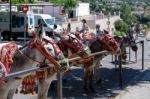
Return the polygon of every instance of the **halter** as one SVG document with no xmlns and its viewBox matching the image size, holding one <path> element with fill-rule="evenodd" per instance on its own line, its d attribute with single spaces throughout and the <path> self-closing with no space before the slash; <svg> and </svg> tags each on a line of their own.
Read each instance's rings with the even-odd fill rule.
<svg viewBox="0 0 150 99">
<path fill-rule="evenodd" d="M 44 42 L 41 42 L 44 44 L 39 44 L 34 40 L 30 41 L 27 45 L 28 45 L 28 48 L 33 48 L 34 47 L 47 59 L 53 64 L 56 66 L 59 66 L 60 68 L 60 64 L 58 64 L 58 62 L 48 53 L 44 47 L 45 43 L 46 44 L 51 42 L 48 42 L 48 40 L 43 39 Z M 30 59 L 39 63 L 43 63 L 44 62 L 40 62 L 34 59 L 33 59 L 30 57 L 26 55 L 24 55 Z M 23 53 L 22 52 L 22 54 L 23 54 Z"/>
<path fill-rule="evenodd" d="M 69 47 L 74 49 L 76 52 L 79 52 L 84 49 L 82 47 L 83 45 L 83 44 L 80 40 L 75 37 L 70 36 L 72 35 L 67 35 L 69 36 L 69 40 L 61 40 L 61 42 Z M 77 42 L 74 42 L 75 41 Z"/>
</svg>

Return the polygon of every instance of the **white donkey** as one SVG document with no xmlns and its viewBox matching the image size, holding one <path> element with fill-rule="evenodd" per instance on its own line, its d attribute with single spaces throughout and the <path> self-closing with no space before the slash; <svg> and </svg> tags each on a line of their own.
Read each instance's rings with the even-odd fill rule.
<svg viewBox="0 0 150 99">
<path fill-rule="evenodd" d="M 35 66 L 37 66 L 37 64 L 41 63 L 45 64 L 49 64 L 50 62 L 48 58 L 52 58 L 53 59 L 51 56 L 55 55 L 55 53 L 53 49 L 53 47 L 49 42 L 48 44 L 44 42 L 42 35 L 42 33 L 43 32 L 39 31 L 34 39 L 28 43 L 29 44 L 20 50 L 18 48 L 14 54 L 13 58 L 13 62 L 10 67 L 10 73 L 11 73 L 24 70 L 29 69 Z M 27 75 L 22 75 L 17 78 L 19 79 L 11 79 L 9 80 L 5 83 L 0 85 L 0 99 L 12 99 L 17 87 L 21 84 L 21 82 L 22 78 L 26 76 Z M 57 64 L 57 66 L 60 66 L 56 61 L 54 62 L 55 66 L 53 66 L 54 68 Z M 45 54 L 47 55 L 43 55 L 42 51 L 43 52 L 47 52 Z M 38 47 L 39 45 L 39 49 Z M 42 99 L 41 97 L 40 99 Z M 40 28 L 39 29 L 40 31 Z M 43 63 L 44 62 L 46 63 Z"/>
</svg>

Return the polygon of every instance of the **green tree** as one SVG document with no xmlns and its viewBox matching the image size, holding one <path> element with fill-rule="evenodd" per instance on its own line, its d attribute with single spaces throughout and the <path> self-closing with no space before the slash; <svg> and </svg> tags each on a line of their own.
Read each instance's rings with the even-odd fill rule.
<svg viewBox="0 0 150 99">
<path fill-rule="evenodd" d="M 114 21 L 116 22 L 114 23 L 116 31 L 125 32 L 127 31 L 128 27 L 128 25 L 122 20 L 116 20 L 118 21 Z"/>
<path fill-rule="evenodd" d="M 64 9 L 67 14 L 68 12 L 68 16 L 70 12 L 75 6 L 76 8 L 77 2 L 77 0 L 50 0 L 51 3 L 58 5 L 63 6 Z"/>
<path fill-rule="evenodd" d="M 130 6 L 126 4 L 122 4 L 121 7 L 120 12 L 121 10 L 121 15 L 120 16 L 123 20 L 125 22 L 129 25 L 131 25 L 131 24 L 136 22 L 136 17 L 133 15 L 132 15 Z"/>
<path fill-rule="evenodd" d="M 14 4 L 27 3 L 34 3 L 35 0 L 11 0 L 12 3 Z M 3 2 L 9 2 L 11 1 L 9 0 L 0 0 Z"/>
<path fill-rule="evenodd" d="M 11 0 L 13 4 L 17 4 L 20 3 L 18 4 L 25 3 L 34 3 L 36 1 L 34 0 Z"/>
</svg>

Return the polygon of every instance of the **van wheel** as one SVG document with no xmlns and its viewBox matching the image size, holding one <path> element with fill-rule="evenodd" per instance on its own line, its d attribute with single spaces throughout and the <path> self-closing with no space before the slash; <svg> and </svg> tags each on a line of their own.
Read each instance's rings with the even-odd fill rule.
<svg viewBox="0 0 150 99">
<path fill-rule="evenodd" d="M 4 33 L 3 36 L 3 40 L 10 40 L 10 36 L 9 33 Z"/>
<path fill-rule="evenodd" d="M 18 37 L 13 37 L 12 36 L 13 40 L 17 40 Z"/>
</svg>

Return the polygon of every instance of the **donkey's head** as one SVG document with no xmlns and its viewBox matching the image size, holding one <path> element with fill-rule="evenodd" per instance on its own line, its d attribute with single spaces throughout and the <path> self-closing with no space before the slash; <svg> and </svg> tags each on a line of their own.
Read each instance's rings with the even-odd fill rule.
<svg viewBox="0 0 150 99">
<path fill-rule="evenodd" d="M 72 33 L 67 33 L 67 31 L 61 27 L 57 25 L 56 26 L 55 24 L 53 29 L 55 30 L 53 30 L 55 37 L 59 37 L 59 39 L 58 44 L 61 50 L 62 50 L 66 57 L 67 56 L 68 56 L 68 50 L 72 53 L 69 53 L 70 54 L 76 54 L 82 57 L 87 57 L 90 52 L 88 46 L 84 45 L 81 40 L 78 39 L 77 36 L 76 36 Z"/>
<path fill-rule="evenodd" d="M 45 32 L 43 27 L 43 23 L 42 25 L 41 23 L 37 29 L 36 35 L 34 39 L 31 41 L 30 41 L 28 45 L 30 46 L 28 47 L 35 48 L 37 53 L 36 55 L 36 59 L 41 60 L 40 62 L 44 62 L 43 63 L 47 61 L 49 61 L 53 64 L 59 66 L 60 66 L 56 61 L 55 59 L 57 58 L 57 54 L 55 50 L 53 44 L 56 42 L 52 41 L 54 40 L 48 37 L 44 34 Z M 60 50 L 60 54 L 62 54 L 61 52 Z"/>
</svg>

